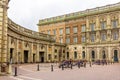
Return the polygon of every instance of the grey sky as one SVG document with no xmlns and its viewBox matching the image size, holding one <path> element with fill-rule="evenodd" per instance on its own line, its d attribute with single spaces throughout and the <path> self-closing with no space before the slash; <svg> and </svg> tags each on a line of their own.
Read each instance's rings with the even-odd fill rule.
<svg viewBox="0 0 120 80">
<path fill-rule="evenodd" d="M 51 17 L 65 14 L 79 11 L 88 9 L 102 6 L 110 4 L 112 4 L 120 2 L 120 0 L 11 0 L 9 4 L 10 9 L 9 7 L 8 13 L 9 19 L 10 17 L 13 21 L 22 26 L 35 31 L 38 31 L 37 27 L 38 28 L 36 24 L 37 24 L 40 19 L 48 18 Z"/>
</svg>

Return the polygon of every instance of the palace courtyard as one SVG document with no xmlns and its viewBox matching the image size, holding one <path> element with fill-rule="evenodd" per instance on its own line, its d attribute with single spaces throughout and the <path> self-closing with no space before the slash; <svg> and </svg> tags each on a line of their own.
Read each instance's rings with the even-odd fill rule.
<svg viewBox="0 0 120 80">
<path fill-rule="evenodd" d="M 105 65 L 92 65 L 92 66 L 91 68 L 89 64 L 86 65 L 86 67 L 82 67 L 78 68 L 77 66 L 72 67 L 72 69 L 70 68 L 64 68 L 64 70 L 63 70 L 60 68 L 58 68 L 58 63 L 44 63 L 42 64 L 43 63 L 39 64 L 39 72 L 38 69 L 38 64 L 27 64 L 17 65 L 18 68 L 17 72 L 17 76 L 14 76 L 15 74 L 14 68 L 16 65 L 13 65 L 13 73 L 11 75 L 7 76 L 0 76 L 0 80 L 120 80 L 120 63 L 117 63 Z M 53 71 L 51 71 L 51 65 L 53 65 Z"/>
</svg>

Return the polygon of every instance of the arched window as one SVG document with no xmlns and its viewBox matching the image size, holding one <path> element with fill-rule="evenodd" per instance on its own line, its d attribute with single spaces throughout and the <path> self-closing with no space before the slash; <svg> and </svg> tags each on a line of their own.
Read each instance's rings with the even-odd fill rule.
<svg viewBox="0 0 120 80">
<path fill-rule="evenodd" d="M 118 32 L 114 32 L 113 35 L 113 40 L 118 40 Z"/>
</svg>

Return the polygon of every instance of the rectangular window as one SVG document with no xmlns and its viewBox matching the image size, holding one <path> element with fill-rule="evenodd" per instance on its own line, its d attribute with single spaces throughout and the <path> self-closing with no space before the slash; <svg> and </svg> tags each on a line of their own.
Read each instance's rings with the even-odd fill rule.
<svg viewBox="0 0 120 80">
<path fill-rule="evenodd" d="M 82 25 L 82 32 L 85 32 L 86 30 L 86 25 Z"/>
<path fill-rule="evenodd" d="M 85 36 L 82 36 L 82 42 L 85 42 Z"/>
<path fill-rule="evenodd" d="M 106 27 L 106 21 L 103 21 L 99 24 L 101 25 L 101 29 L 105 29 Z"/>
<path fill-rule="evenodd" d="M 70 42 L 70 38 L 68 38 L 70 37 L 66 38 L 66 43 L 69 44 Z"/>
<path fill-rule="evenodd" d="M 102 41 L 105 41 L 106 39 L 106 34 L 104 32 L 101 36 Z"/>
<path fill-rule="evenodd" d="M 78 27 L 73 27 L 73 33 L 77 33 Z"/>
<path fill-rule="evenodd" d="M 77 59 L 77 52 L 75 50 L 74 55 L 74 59 Z"/>
<path fill-rule="evenodd" d="M 95 42 L 95 34 L 91 34 L 91 42 Z"/>
<path fill-rule="evenodd" d="M 56 35 L 56 30 L 53 30 L 53 35 Z"/>
<path fill-rule="evenodd" d="M 59 31 L 60 35 L 64 34 L 63 33 L 63 31 L 62 27 Z"/>
<path fill-rule="evenodd" d="M 48 30 L 48 34 L 50 35 L 50 30 Z"/>
<path fill-rule="evenodd" d="M 67 59 L 69 59 L 69 52 L 67 52 Z"/>
<path fill-rule="evenodd" d="M 118 20 L 112 20 L 112 26 L 113 28 L 117 28 L 118 24 Z"/>
<path fill-rule="evenodd" d="M 77 37 L 74 37 L 73 40 L 74 43 L 77 43 Z"/>
<path fill-rule="evenodd" d="M 63 43 L 63 38 L 60 38 L 60 43 Z"/>
<path fill-rule="evenodd" d="M 114 32 L 113 35 L 113 40 L 118 40 L 118 32 Z"/>
<path fill-rule="evenodd" d="M 57 53 L 57 49 L 56 48 L 54 52 Z"/>
<path fill-rule="evenodd" d="M 67 27 L 66 30 L 66 34 L 70 34 L 70 28 Z"/>
<path fill-rule="evenodd" d="M 57 59 L 57 55 L 54 55 L 54 59 Z"/>
<path fill-rule="evenodd" d="M 95 29 L 95 23 L 91 23 L 90 25 L 91 31 L 94 31 Z"/>
</svg>

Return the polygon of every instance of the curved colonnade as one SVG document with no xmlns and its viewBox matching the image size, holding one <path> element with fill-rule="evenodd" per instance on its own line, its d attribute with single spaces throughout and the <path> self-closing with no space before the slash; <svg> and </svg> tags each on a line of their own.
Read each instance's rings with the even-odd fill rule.
<svg viewBox="0 0 120 80">
<path fill-rule="evenodd" d="M 12 21 L 13 20 L 8 19 L 8 31 L 7 36 L 8 40 L 7 38 L 8 46 L 7 46 L 8 48 L 7 53 L 8 55 L 7 62 L 11 61 L 13 63 L 27 63 L 44 62 L 48 62 L 59 61 L 63 59 L 62 55 L 63 56 L 64 56 L 63 52 L 65 51 L 65 45 L 63 44 L 55 43 L 55 39 L 53 35 L 50 35 L 37 32 L 24 28 L 17 24 Z M 54 53 L 55 50 L 56 50 L 58 51 Z"/>
</svg>

